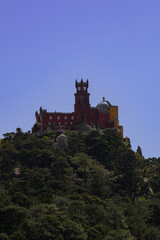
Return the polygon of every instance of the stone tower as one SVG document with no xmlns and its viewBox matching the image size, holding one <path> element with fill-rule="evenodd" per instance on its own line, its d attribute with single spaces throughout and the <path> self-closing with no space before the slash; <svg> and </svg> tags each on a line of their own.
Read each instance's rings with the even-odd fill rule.
<svg viewBox="0 0 160 240">
<path fill-rule="evenodd" d="M 82 78 L 80 82 L 77 82 L 77 79 L 75 85 L 76 89 L 75 98 L 74 112 L 78 115 L 79 119 L 79 121 L 83 121 L 87 123 L 89 122 L 89 115 L 90 111 L 89 96 L 90 94 L 88 92 L 88 79 L 85 83 Z"/>
</svg>

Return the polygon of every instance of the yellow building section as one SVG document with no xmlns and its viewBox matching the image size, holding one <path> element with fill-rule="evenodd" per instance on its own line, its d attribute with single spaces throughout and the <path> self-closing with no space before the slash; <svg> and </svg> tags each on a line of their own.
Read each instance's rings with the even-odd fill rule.
<svg viewBox="0 0 160 240">
<path fill-rule="evenodd" d="M 123 126 L 121 126 L 119 125 L 118 112 L 118 106 L 110 106 L 110 120 L 113 121 L 114 121 L 114 127 L 117 128 L 118 128 L 118 130 L 123 138 Z"/>
<path fill-rule="evenodd" d="M 121 135 L 122 139 L 123 137 L 123 126 L 119 126 L 121 125 L 117 126 L 118 130 L 118 131 Z"/>
<path fill-rule="evenodd" d="M 113 120 L 114 121 L 114 125 L 115 129 L 119 124 L 118 113 L 118 106 L 110 106 L 110 120 Z"/>
</svg>

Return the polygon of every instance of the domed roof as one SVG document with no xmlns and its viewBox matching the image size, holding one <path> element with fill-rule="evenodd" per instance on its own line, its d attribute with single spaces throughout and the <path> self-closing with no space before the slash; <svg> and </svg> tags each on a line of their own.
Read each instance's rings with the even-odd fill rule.
<svg viewBox="0 0 160 240">
<path fill-rule="evenodd" d="M 103 101 L 99 103 L 98 103 L 96 107 L 97 107 L 99 111 L 103 111 L 108 113 L 109 111 L 109 103 L 106 101 L 104 97 L 103 96 Z"/>
</svg>

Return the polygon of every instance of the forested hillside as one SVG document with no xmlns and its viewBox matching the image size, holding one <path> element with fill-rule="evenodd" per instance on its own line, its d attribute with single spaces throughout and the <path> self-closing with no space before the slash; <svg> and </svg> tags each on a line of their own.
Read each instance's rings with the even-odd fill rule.
<svg viewBox="0 0 160 240">
<path fill-rule="evenodd" d="M 0 240 L 109 240 L 160 240 L 160 158 L 144 159 L 140 147 L 136 153 L 131 150 L 130 143 L 124 142 L 116 131 L 110 130 L 85 132 L 69 131 L 64 132 L 65 137 L 65 141 L 62 145 L 57 140 L 62 133 L 57 131 L 53 132 L 48 132 L 43 135 L 24 133 L 19 129 L 14 133 L 10 133 L 4 134 L 4 139 L 0 139 Z"/>
</svg>

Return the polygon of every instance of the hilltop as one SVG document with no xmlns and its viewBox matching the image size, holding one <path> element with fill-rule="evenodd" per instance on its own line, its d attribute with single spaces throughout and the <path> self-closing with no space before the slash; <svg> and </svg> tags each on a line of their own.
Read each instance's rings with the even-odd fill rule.
<svg viewBox="0 0 160 240">
<path fill-rule="evenodd" d="M 136 153 L 131 149 L 130 142 L 126 143 L 117 132 L 111 129 L 100 131 L 94 130 L 89 132 L 69 131 L 62 132 L 58 131 L 47 132 L 41 135 L 36 134 L 24 133 L 19 128 L 15 133 L 6 133 L 0 143 L 0 239 L 20 240 L 50 240 L 54 239 L 59 240 L 127 240 L 145 240 L 160 239 L 159 213 L 160 211 L 160 188 L 159 159 L 145 159 L 139 146 Z"/>
</svg>

